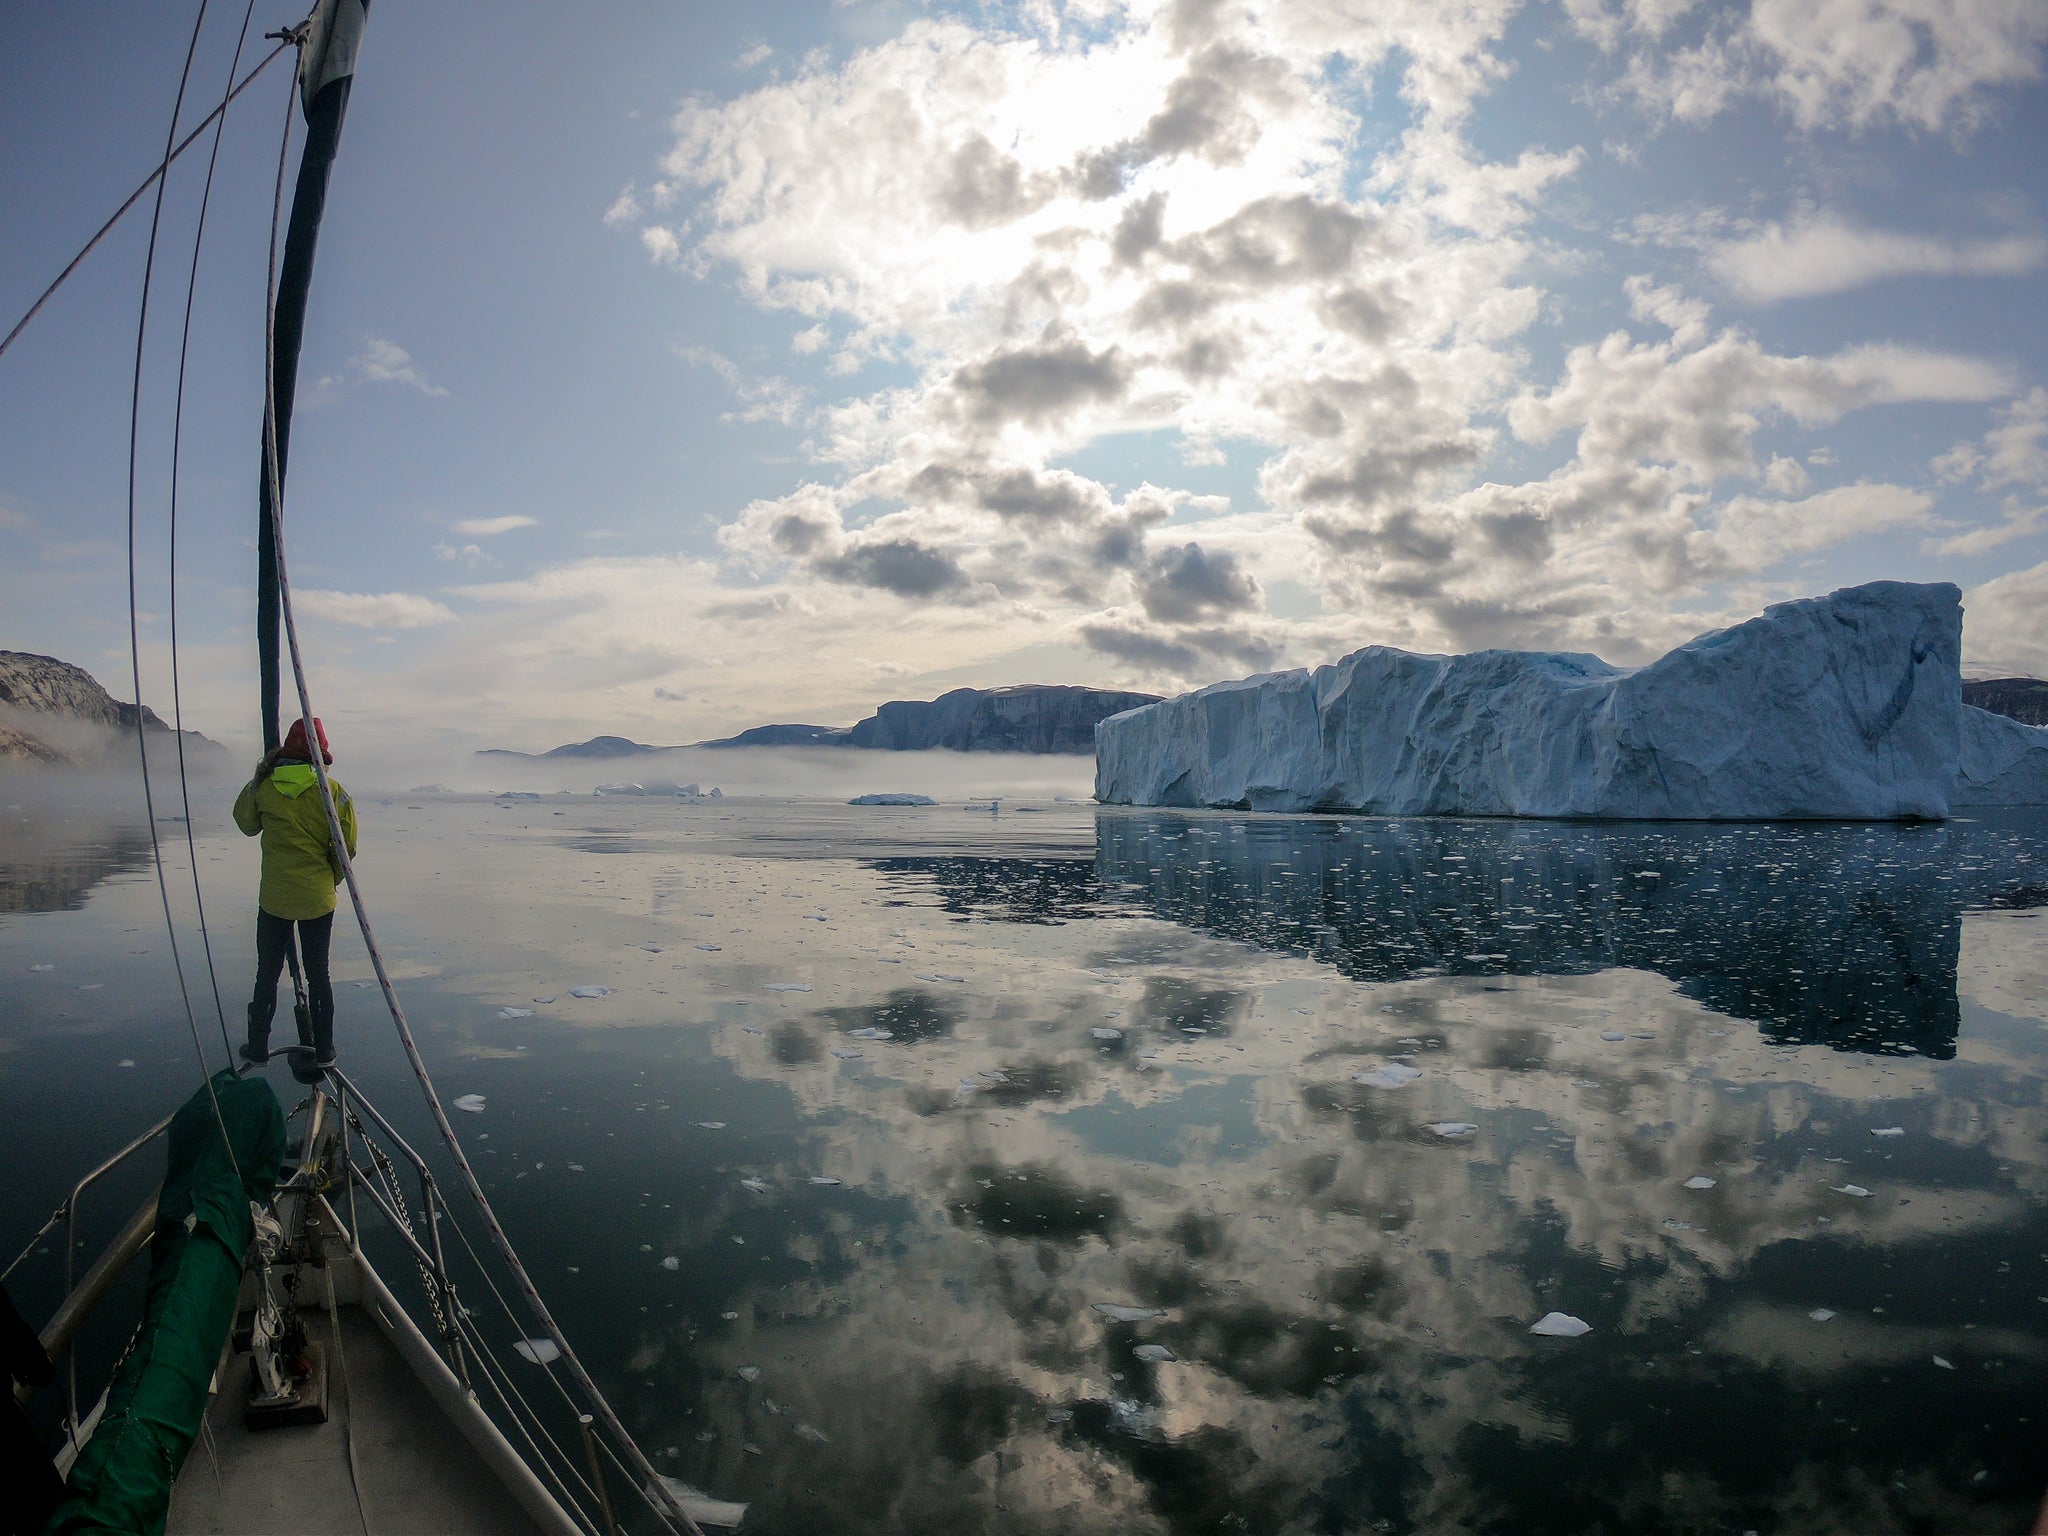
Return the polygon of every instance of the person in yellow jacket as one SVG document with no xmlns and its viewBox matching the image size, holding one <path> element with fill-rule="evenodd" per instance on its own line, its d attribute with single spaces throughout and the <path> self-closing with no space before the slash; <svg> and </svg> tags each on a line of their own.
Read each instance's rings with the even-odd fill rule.
<svg viewBox="0 0 2048 1536">
<path fill-rule="evenodd" d="M 294 723 L 281 747 L 264 758 L 234 804 L 234 819 L 243 834 L 262 838 L 255 988 L 247 1013 L 248 1038 L 240 1054 L 253 1065 L 267 1061 L 278 986 L 295 925 L 314 1037 L 309 1044 L 320 1066 L 332 1065 L 336 1059 L 333 1040 L 334 1001 L 329 966 L 331 932 L 342 871 L 318 788 L 303 719 Z M 357 825 L 352 802 L 338 781 L 328 779 L 350 858 L 357 852 Z M 322 722 L 313 721 L 324 764 L 334 761 Z"/>
</svg>

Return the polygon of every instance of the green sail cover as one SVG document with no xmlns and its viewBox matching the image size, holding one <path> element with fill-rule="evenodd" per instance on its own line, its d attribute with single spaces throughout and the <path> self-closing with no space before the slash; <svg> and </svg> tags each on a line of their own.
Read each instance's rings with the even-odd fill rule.
<svg viewBox="0 0 2048 1536">
<path fill-rule="evenodd" d="M 172 1484 L 199 1431 L 209 1402 L 209 1385 L 235 1318 L 244 1257 L 254 1236 L 249 1202 L 267 1203 L 275 1189 L 285 1149 L 284 1114 L 269 1084 L 224 1070 L 210 1084 L 234 1151 L 230 1161 L 205 1088 L 180 1108 L 169 1129 L 168 1161 L 151 1248 L 151 1268 L 141 1334 L 115 1376 L 100 1423 L 72 1469 L 68 1493 L 46 1527 L 51 1536 L 160 1536 L 165 1526 Z"/>
</svg>

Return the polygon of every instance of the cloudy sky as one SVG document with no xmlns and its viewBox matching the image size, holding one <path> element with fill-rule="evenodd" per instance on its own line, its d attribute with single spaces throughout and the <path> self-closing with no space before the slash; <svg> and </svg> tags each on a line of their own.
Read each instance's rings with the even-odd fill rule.
<svg viewBox="0 0 2048 1536">
<path fill-rule="evenodd" d="M 1961 584 L 1972 670 L 2048 672 L 2048 231 L 2037 146 L 2048 139 L 2048 9 L 2024 0 L 1296 0 L 1292 3 L 505 6 L 488 32 L 469 8 L 384 2 L 374 10 L 320 250 L 288 494 L 294 567 L 322 711 L 378 738 L 538 748 L 603 730 L 677 743 L 772 719 L 834 723 L 959 685 L 1062 680 L 1171 690 L 1385 643 L 1420 649 L 1564 647 L 1630 663 L 1776 599 L 1886 576 Z M 0 645 L 75 659 L 126 693 L 126 409 L 149 200 L 0 363 Z M 188 718 L 213 735 L 253 738 L 253 543 L 263 264 L 286 81 L 257 84 L 230 115 L 198 279 L 179 488 L 179 625 Z M 193 12 L 84 4 L 0 11 L 0 323 L 12 320 L 161 152 Z M 145 375 L 138 550 L 147 696 L 167 703 L 169 441 L 176 355 L 204 153 L 170 179 Z M 202 34 L 186 123 L 221 94 L 243 8 L 219 5 Z M 257 0 L 256 27 L 297 19 L 295 7 Z"/>
</svg>

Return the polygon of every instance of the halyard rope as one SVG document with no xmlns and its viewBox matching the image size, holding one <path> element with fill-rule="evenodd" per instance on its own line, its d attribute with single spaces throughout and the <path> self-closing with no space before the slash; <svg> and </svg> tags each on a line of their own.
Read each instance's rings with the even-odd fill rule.
<svg viewBox="0 0 2048 1536">
<path fill-rule="evenodd" d="M 643 1453 L 585 1368 L 545 1303 L 500 1224 L 452 1126 L 411 1031 L 372 928 L 343 832 L 323 759 L 294 615 L 285 551 L 283 490 L 277 455 L 274 316 L 276 300 L 276 243 L 282 216 L 284 172 L 291 124 L 288 110 L 273 210 L 265 327 L 265 473 L 268 481 L 279 600 L 302 720 L 334 854 L 340 864 L 358 926 L 401 1045 L 455 1167 L 537 1322 L 555 1345 L 577 1385 L 646 1484 L 649 1501 L 692 1536 L 703 1534 Z"/>
</svg>

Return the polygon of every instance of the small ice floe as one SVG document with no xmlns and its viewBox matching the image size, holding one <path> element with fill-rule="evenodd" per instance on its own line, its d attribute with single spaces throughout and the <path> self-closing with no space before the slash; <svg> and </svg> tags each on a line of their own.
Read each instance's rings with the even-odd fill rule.
<svg viewBox="0 0 2048 1536">
<path fill-rule="evenodd" d="M 1903 1137 L 1905 1133 L 1904 1127 L 1892 1126 L 1894 1127 L 1874 1128 L 1870 1131 L 1873 1137 L 1887 1138 Z"/>
<path fill-rule="evenodd" d="M 1149 1060 L 1158 1058 L 1162 1053 L 1158 1048 L 1147 1048 L 1140 1052 L 1141 1059 L 1145 1059 Z"/>
<path fill-rule="evenodd" d="M 1356 1074 L 1353 1081 L 1380 1089 L 1398 1089 L 1418 1080 L 1423 1074 L 1420 1069 L 1398 1062 L 1387 1062 L 1372 1071 Z"/>
<path fill-rule="evenodd" d="M 765 1035 L 765 1030 L 760 1027 L 749 1025 L 742 1025 L 743 1032 L 758 1036 Z"/>
<path fill-rule="evenodd" d="M 810 993 L 813 989 L 812 984 L 802 983 L 784 982 L 766 984 L 764 990 L 782 993 Z"/>
<path fill-rule="evenodd" d="M 1048 1410 L 1045 1416 L 1048 1423 L 1066 1423 L 1073 1421 L 1074 1415 L 1072 1409 L 1060 1408 L 1054 1408 Z"/>
<path fill-rule="evenodd" d="M 767 1193 L 770 1186 L 763 1180 L 757 1177 L 749 1177 L 740 1181 L 741 1186 L 757 1193 Z"/>
<path fill-rule="evenodd" d="M 1583 1336 L 1591 1331 L 1590 1325 L 1577 1317 L 1557 1311 L 1553 1311 L 1546 1314 L 1529 1328 L 1531 1334 L 1545 1337 L 1572 1338 Z"/>
<path fill-rule="evenodd" d="M 638 947 L 647 952 L 657 954 L 663 952 L 663 946 L 652 944 L 643 944 Z"/>
<path fill-rule="evenodd" d="M 720 1314 L 723 1320 L 732 1321 L 738 1320 L 740 1316 L 739 1312 L 735 1311 L 725 1311 Z"/>
<path fill-rule="evenodd" d="M 760 1368 L 756 1366 L 748 1365 L 737 1368 L 735 1374 L 741 1379 L 750 1383 L 758 1380 L 762 1374 Z"/>
<path fill-rule="evenodd" d="M 530 1017 L 534 1017 L 534 1009 L 507 1006 L 499 1008 L 496 1016 L 502 1019 L 512 1019 Z"/>
<path fill-rule="evenodd" d="M 1837 1314 L 1831 1309 L 1824 1307 L 1818 1307 L 1811 1310 L 1808 1314 L 1810 1319 L 1817 1322 L 1826 1322 L 1832 1320 Z"/>
<path fill-rule="evenodd" d="M 706 1120 L 695 1123 L 700 1127 L 709 1130 L 718 1130 L 726 1128 L 727 1122 Z"/>
<path fill-rule="evenodd" d="M 548 1005 L 557 1001 L 553 995 L 548 996 L 537 996 L 532 998 L 531 1001 L 538 1005 Z M 358 985 L 367 985 L 367 983 L 358 983 Z"/>
<path fill-rule="evenodd" d="M 717 944 L 700 943 L 693 946 L 696 950 L 708 952 L 722 952 L 722 946 Z"/>
<path fill-rule="evenodd" d="M 594 999 L 606 997 L 611 994 L 612 989 L 601 985 L 588 985 L 571 988 L 569 995 L 575 998 L 584 999 Z"/>
<path fill-rule="evenodd" d="M 870 1026 L 848 1032 L 851 1038 L 866 1040 L 886 1041 L 894 1038 L 893 1031 Z"/>
<path fill-rule="evenodd" d="M 56 968 L 54 964 L 45 963 L 43 964 L 34 964 L 29 968 L 31 972 L 53 972 Z"/>
<path fill-rule="evenodd" d="M 1163 1309 L 1108 1302 L 1097 1302 L 1092 1304 L 1093 1309 L 1115 1321 L 1124 1322 L 1139 1322 L 1153 1320 L 1166 1315 Z"/>
<path fill-rule="evenodd" d="M 965 1096 L 980 1090 L 981 1084 L 974 1078 L 963 1078 L 956 1084 L 956 1096 Z"/>
<path fill-rule="evenodd" d="M 914 973 L 914 979 L 930 982 L 957 983 L 965 983 L 965 976 L 945 973 Z"/>
<path fill-rule="evenodd" d="M 105 984 L 102 981 L 78 985 L 77 990 L 83 991 L 98 990 L 103 988 Z"/>
<path fill-rule="evenodd" d="M 485 1111 L 485 1096 L 481 1094 L 468 1094 L 457 1097 L 452 1101 L 455 1108 L 469 1113 L 480 1114 Z"/>
<path fill-rule="evenodd" d="M 1605 1042 L 1623 1042 L 1627 1037 L 1622 1030 L 1601 1030 L 1600 1039 Z"/>
<path fill-rule="evenodd" d="M 566 1165 L 569 1171 L 580 1173 L 587 1171 L 584 1165 L 575 1162 L 571 1162 Z"/>
<path fill-rule="evenodd" d="M 1697 1230 L 1693 1224 L 1675 1219 L 1666 1219 L 1662 1224 L 1666 1229 L 1674 1231 L 1686 1231 Z"/>
<path fill-rule="evenodd" d="M 1700 1175 L 1695 1175 L 1684 1181 L 1684 1187 L 1691 1190 L 1708 1190 L 1716 1187 L 1718 1181 L 1710 1176 Z"/>
<path fill-rule="evenodd" d="M 1933 1364 L 1940 1368 L 1952 1371 L 1956 1369 L 1953 1363 L 1944 1357 L 1937 1354 L 1931 1356 Z"/>
<path fill-rule="evenodd" d="M 1111 1041 L 1118 1040 L 1123 1037 L 1123 1033 L 1120 1029 L 1109 1026 L 1093 1026 L 1090 1033 L 1097 1041 Z"/>
<path fill-rule="evenodd" d="M 1831 1191 L 1860 1198 L 1866 1198 L 1871 1195 L 1871 1191 L 1859 1185 L 1848 1183 L 1842 1186 L 1830 1186 Z"/>
<path fill-rule="evenodd" d="M 656 1473 L 669 1495 L 697 1525 L 734 1529 L 742 1524 L 748 1507 L 747 1503 L 716 1499 L 672 1477 Z"/>
<path fill-rule="evenodd" d="M 818 1444 L 830 1444 L 830 1437 L 823 1431 L 806 1423 L 799 1423 L 796 1427 L 795 1432 L 799 1437 Z"/>
<path fill-rule="evenodd" d="M 850 1049 L 834 1048 L 831 1053 L 835 1058 L 843 1060 L 855 1060 L 862 1059 L 862 1052 Z"/>
<path fill-rule="evenodd" d="M 979 1076 L 986 1081 L 997 1085 L 1006 1084 L 1010 1081 L 1009 1075 L 1003 1070 L 999 1068 L 982 1071 Z"/>
<path fill-rule="evenodd" d="M 824 1187 L 833 1187 L 840 1186 L 843 1181 L 837 1177 L 826 1175 L 813 1175 L 808 1178 L 808 1183 L 813 1186 Z"/>
<path fill-rule="evenodd" d="M 117 1068 L 130 1069 L 134 1068 L 136 1064 L 133 1059 L 124 1058 L 117 1062 Z"/>
<path fill-rule="evenodd" d="M 669 1272 L 677 1272 L 680 1266 L 679 1256 L 670 1255 L 663 1258 L 660 1262 L 660 1267 Z"/>
<path fill-rule="evenodd" d="M 1133 1354 L 1137 1359 L 1151 1363 L 1163 1363 L 1176 1361 L 1178 1357 L 1166 1346 L 1155 1343 L 1145 1343 L 1134 1347 Z"/>
<path fill-rule="evenodd" d="M 852 798 L 847 803 L 853 806 L 885 806 L 912 807 L 929 806 L 935 803 L 930 797 L 913 793 L 871 793 Z"/>
<path fill-rule="evenodd" d="M 542 1364 L 551 1363 L 560 1357 L 559 1346 L 550 1338 L 535 1338 L 516 1340 L 513 1346 L 519 1355 L 531 1363 Z"/>
<path fill-rule="evenodd" d="M 1429 1123 L 1425 1128 L 1437 1136 L 1448 1139 L 1469 1136 L 1479 1128 L 1473 1123 L 1456 1121 Z"/>
</svg>

